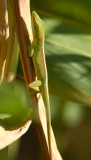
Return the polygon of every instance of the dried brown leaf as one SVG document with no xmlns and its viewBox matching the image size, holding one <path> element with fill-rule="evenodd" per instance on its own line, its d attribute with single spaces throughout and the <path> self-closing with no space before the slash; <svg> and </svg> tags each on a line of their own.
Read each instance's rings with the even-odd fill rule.
<svg viewBox="0 0 91 160">
<path fill-rule="evenodd" d="M 29 126 L 30 126 L 32 121 L 28 121 L 24 126 L 16 130 L 11 131 L 5 130 L 3 129 L 5 128 L 0 127 L 0 150 L 4 148 L 12 143 L 18 139 L 24 134 L 26 133 L 29 128 Z"/>
</svg>

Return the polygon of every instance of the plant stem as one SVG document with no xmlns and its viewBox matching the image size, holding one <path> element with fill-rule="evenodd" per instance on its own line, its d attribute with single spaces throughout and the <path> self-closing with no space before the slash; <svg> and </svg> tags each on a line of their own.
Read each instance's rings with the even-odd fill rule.
<svg viewBox="0 0 91 160">
<path fill-rule="evenodd" d="M 7 160 L 8 156 L 8 147 L 5 148 L 1 150 L 0 151 L 0 160 Z"/>
<path fill-rule="evenodd" d="M 20 17 L 22 17 L 22 13 L 21 9 L 22 11 L 23 9 L 23 13 L 27 13 L 25 12 L 24 11 L 26 11 L 26 7 L 25 7 L 24 3 L 26 4 L 27 1 L 15 0 L 11 0 L 12 8 L 15 20 L 16 27 L 16 31 L 19 44 L 20 51 L 20 55 L 23 69 L 25 82 L 28 90 L 29 96 L 31 92 L 32 93 L 28 86 L 29 84 L 35 80 L 35 75 L 36 77 L 34 67 L 32 60 L 32 58 L 29 58 L 27 50 L 27 42 L 25 34 L 23 25 L 26 26 L 25 22 L 23 18 Z M 40 118 L 39 113 L 39 107 L 38 100 L 36 95 L 32 95 L 31 97 L 30 95 L 30 104 L 32 107 L 33 111 L 34 121 L 35 121 L 38 134 L 41 146 L 41 150 L 42 149 L 45 160 L 50 160 L 50 158 L 47 142 L 46 136 L 44 131 L 43 128 Z M 20 3 L 21 2 L 23 3 Z M 30 21 L 30 18 L 29 19 Z"/>
<path fill-rule="evenodd" d="M 9 80 L 13 79 L 16 73 L 17 66 L 19 54 L 17 53 L 19 53 L 19 49 L 16 36 L 15 33 L 15 29 L 14 18 L 13 16 L 11 4 L 9 0 L 7 2 L 8 9 L 8 13 L 9 27 L 9 39 L 7 53 L 6 58 L 6 62 L 5 66 L 3 79 L 6 80 L 11 81 Z"/>
<path fill-rule="evenodd" d="M 0 78 L 2 76 L 2 72 L 4 63 L 6 57 L 7 47 L 9 35 L 8 19 L 7 6 L 7 1 L 5 0 L 0 0 Z"/>
</svg>

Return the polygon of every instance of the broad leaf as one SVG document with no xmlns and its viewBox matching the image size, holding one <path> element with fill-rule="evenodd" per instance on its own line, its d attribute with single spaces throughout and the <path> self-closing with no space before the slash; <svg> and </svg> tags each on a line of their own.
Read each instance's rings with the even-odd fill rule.
<svg viewBox="0 0 91 160">
<path fill-rule="evenodd" d="M 27 97 L 25 91 L 24 87 L 18 83 L 15 83 L 14 86 L 10 85 L 5 85 L 5 84 L 0 87 L 0 125 L 6 129 L 11 130 L 17 129 L 18 128 L 24 125 L 31 117 L 31 111 Z"/>
<path fill-rule="evenodd" d="M 49 87 L 50 93 L 51 93 L 63 99 L 64 99 L 79 103 L 84 105 L 91 106 L 91 74 L 90 76 L 91 70 L 91 44 L 90 46 L 91 40 L 91 36 L 87 33 L 89 33 L 89 30 L 85 31 L 83 27 L 69 23 L 63 23 L 60 21 L 54 19 L 50 19 L 46 18 L 45 20 L 44 18 L 45 23 L 46 33 L 45 44 L 45 48 L 47 63 L 49 79 Z"/>
</svg>

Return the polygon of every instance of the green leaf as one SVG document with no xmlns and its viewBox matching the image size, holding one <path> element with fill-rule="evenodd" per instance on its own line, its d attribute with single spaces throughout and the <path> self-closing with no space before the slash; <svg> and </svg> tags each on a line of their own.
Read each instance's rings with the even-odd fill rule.
<svg viewBox="0 0 91 160">
<path fill-rule="evenodd" d="M 11 130 L 17 129 L 18 128 L 24 125 L 31 117 L 31 109 L 29 105 L 29 102 L 27 98 L 26 92 L 23 86 L 23 85 L 18 82 L 19 83 L 14 83 L 13 85 L 9 85 L 3 84 L 0 88 L 0 125 L 6 129 Z"/>
<path fill-rule="evenodd" d="M 46 33 L 45 44 L 45 48 L 46 56 L 48 71 L 49 83 L 49 87 L 50 93 L 54 94 L 62 99 L 69 100 L 83 105 L 90 106 L 91 106 L 91 37 L 88 33 L 90 32 L 83 29 L 85 28 L 78 25 L 69 23 L 64 23 L 61 21 L 57 21 L 59 20 L 44 18 L 45 23 Z"/>
</svg>

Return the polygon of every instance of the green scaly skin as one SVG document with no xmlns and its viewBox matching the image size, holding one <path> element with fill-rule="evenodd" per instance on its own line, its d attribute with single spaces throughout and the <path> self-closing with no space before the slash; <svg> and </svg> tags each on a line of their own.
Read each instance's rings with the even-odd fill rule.
<svg viewBox="0 0 91 160">
<path fill-rule="evenodd" d="M 48 84 L 48 80 L 46 64 L 45 58 L 44 47 L 44 24 L 43 22 L 39 17 L 35 11 L 33 11 L 32 14 L 32 21 L 33 37 L 33 42 L 29 52 L 29 55 L 32 56 L 34 66 L 36 75 L 37 75 L 37 79 L 41 81 L 42 83 L 40 87 L 40 91 L 42 95 L 43 101 L 45 106 L 47 118 L 47 125 L 48 141 L 49 145 L 50 159 L 52 160 L 52 156 L 51 139 L 51 122 L 50 105 L 49 101 Z M 36 83 L 37 85 L 37 80 Z M 31 83 L 30 86 L 31 88 Z"/>
</svg>

